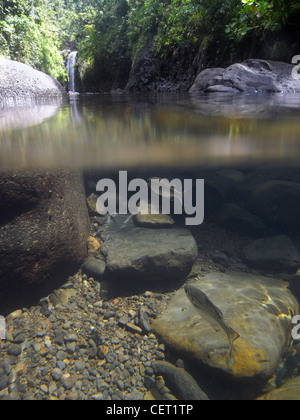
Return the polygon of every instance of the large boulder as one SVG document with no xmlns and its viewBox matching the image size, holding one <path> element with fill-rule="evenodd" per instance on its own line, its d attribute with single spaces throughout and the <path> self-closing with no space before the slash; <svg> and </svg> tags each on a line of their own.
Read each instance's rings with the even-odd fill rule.
<svg viewBox="0 0 300 420">
<path fill-rule="evenodd" d="M 225 93 L 235 93 L 244 92 L 248 93 L 265 92 L 300 92 L 300 81 L 292 77 L 294 66 L 286 63 L 256 59 L 251 59 L 244 62 L 234 64 L 225 69 L 219 68 L 207 69 L 199 74 L 190 90 L 190 93 L 212 92 Z"/>
<path fill-rule="evenodd" d="M 253 213 L 258 216 L 268 225 L 270 225 L 278 229 L 287 230 L 285 229 L 300 230 L 300 219 L 299 215 L 300 211 L 300 183 L 277 180 L 270 180 L 254 187 L 251 192 L 248 200 L 246 204 L 247 208 Z"/>
<path fill-rule="evenodd" d="M 298 377 L 291 379 L 285 383 L 282 387 L 278 388 L 277 388 L 266 394 L 260 397 L 258 400 L 271 401 L 296 401 L 300 400 L 300 376 L 296 376 Z"/>
<path fill-rule="evenodd" d="M 266 226 L 264 224 L 260 219 L 249 212 L 245 209 L 241 207 L 234 203 L 226 203 L 221 209 L 218 216 L 218 221 L 220 225 L 230 230 L 235 231 L 252 236 L 258 236 L 266 230 Z"/>
<path fill-rule="evenodd" d="M 0 109 L 21 106 L 21 107 L 32 106 L 43 103 L 48 102 L 52 100 L 56 102 L 61 101 L 65 92 L 62 86 L 53 78 L 24 64 L 6 59 L 0 57 Z"/>
<path fill-rule="evenodd" d="M 163 281 L 174 280 L 179 280 L 189 274 L 198 254 L 197 246 L 194 238 L 188 229 L 178 227 L 162 228 L 153 229 L 135 226 L 133 216 L 114 215 L 110 217 L 108 222 L 102 227 L 101 236 L 103 243 L 102 251 L 106 254 L 107 273 L 120 282 L 128 280 L 138 280 L 141 285 L 144 282 L 153 282 L 158 285 L 161 285 Z"/>
<path fill-rule="evenodd" d="M 72 273 L 86 257 L 87 251 L 87 240 L 89 236 L 89 221 L 82 178 L 79 173 L 66 170 L 13 170 L 0 175 L 0 200 L 1 204 L 0 215 L 0 306 L 3 314 L 3 308 L 7 303 L 10 307 L 16 304 L 28 293 L 32 295 L 37 294 L 44 288 L 52 288 L 67 275 Z"/>
<path fill-rule="evenodd" d="M 228 339 L 223 330 L 217 332 L 208 322 L 202 319 L 194 307 L 188 300 L 183 289 L 178 290 L 170 302 L 164 314 L 152 323 L 153 330 L 168 347 L 170 351 L 191 362 L 201 368 L 205 367 L 216 379 L 226 376 L 234 381 L 258 384 L 263 383 L 271 378 L 279 364 L 282 356 L 289 345 L 291 340 L 291 316 L 298 313 L 299 307 L 297 301 L 287 288 L 287 283 L 273 279 L 245 273 L 228 271 L 224 274 L 217 272 L 208 274 L 206 277 L 193 281 L 192 284 L 204 292 L 209 298 L 223 313 L 225 321 L 242 336 L 234 343 L 232 356 L 230 356 Z"/>
<path fill-rule="evenodd" d="M 254 241 L 243 249 L 243 257 L 248 265 L 254 268 L 263 270 L 269 273 L 295 273 L 300 267 L 300 255 L 292 240 L 288 237 L 284 235 L 278 235 L 280 236 L 261 238 Z"/>
</svg>

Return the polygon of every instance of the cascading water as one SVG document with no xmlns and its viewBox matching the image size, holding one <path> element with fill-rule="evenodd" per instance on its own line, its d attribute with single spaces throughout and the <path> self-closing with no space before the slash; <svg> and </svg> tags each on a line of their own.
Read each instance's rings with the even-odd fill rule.
<svg viewBox="0 0 300 420">
<path fill-rule="evenodd" d="M 75 68 L 78 51 L 74 51 L 70 53 L 67 61 L 67 65 L 66 67 L 68 72 L 69 80 L 68 88 L 70 93 L 74 93 L 76 92 L 75 85 Z"/>
</svg>

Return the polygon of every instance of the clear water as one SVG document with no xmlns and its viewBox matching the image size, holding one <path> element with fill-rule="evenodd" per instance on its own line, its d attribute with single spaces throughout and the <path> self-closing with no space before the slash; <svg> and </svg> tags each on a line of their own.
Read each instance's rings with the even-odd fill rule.
<svg viewBox="0 0 300 420">
<path fill-rule="evenodd" d="M 10 110 L 0 115 L 0 167 L 4 170 L 11 168 L 32 167 L 69 167 L 103 169 L 120 169 L 128 167 L 161 166 L 180 168 L 189 168 L 195 166 L 245 166 L 268 163 L 277 164 L 297 164 L 299 156 L 300 128 L 300 95 L 273 94 L 275 95 L 235 96 L 152 96 L 154 97 L 115 95 L 88 95 L 71 97 L 70 102 L 61 107 L 54 104 L 44 105 L 39 108 Z"/>
</svg>

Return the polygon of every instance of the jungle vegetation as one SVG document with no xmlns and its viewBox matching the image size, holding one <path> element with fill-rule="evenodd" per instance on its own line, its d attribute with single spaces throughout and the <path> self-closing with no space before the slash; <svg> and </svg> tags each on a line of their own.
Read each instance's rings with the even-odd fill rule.
<svg viewBox="0 0 300 420">
<path fill-rule="evenodd" d="M 240 56 L 246 47 L 249 55 L 262 54 L 271 59 L 291 59 L 284 54 L 293 47 L 299 54 L 300 42 L 300 0 L 294 0 L 0 0 L 0 55 L 8 58 L 26 63 L 53 76 L 62 82 L 66 81 L 65 58 L 63 51 L 77 48 L 80 54 L 82 71 L 100 67 L 109 77 L 133 64 L 139 52 L 151 41 L 155 54 L 163 58 L 180 56 L 182 49 L 197 50 L 203 42 L 209 43 L 215 49 L 215 53 L 226 50 L 233 58 Z"/>
</svg>

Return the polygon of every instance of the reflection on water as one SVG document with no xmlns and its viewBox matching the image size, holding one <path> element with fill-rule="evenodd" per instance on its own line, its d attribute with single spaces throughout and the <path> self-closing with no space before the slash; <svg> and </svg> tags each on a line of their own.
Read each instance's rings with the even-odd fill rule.
<svg viewBox="0 0 300 420">
<path fill-rule="evenodd" d="M 1 111 L 0 116 L 0 129 L 4 130 L 12 127 L 17 128 L 22 128 L 35 125 L 40 124 L 44 121 L 55 116 L 59 109 L 59 104 L 49 104 L 47 105 L 37 105 L 27 108 L 9 108 Z"/>
<path fill-rule="evenodd" d="M 138 97 L 89 95 L 72 97 L 69 104 L 60 108 L 54 116 L 55 109 L 42 107 L 15 113 L 2 113 L 0 120 L 0 165 L 3 170 L 15 167 L 49 167 L 66 166 L 82 168 L 101 168 L 163 165 L 167 166 L 188 167 L 195 165 L 248 165 L 265 162 L 292 164 L 298 162 L 300 138 L 300 95 L 287 95 L 278 94 L 250 96 L 238 95 L 233 97 L 222 95 L 199 96 L 195 97 L 185 96 Z M 48 116 L 48 121 L 41 122 Z"/>
</svg>

